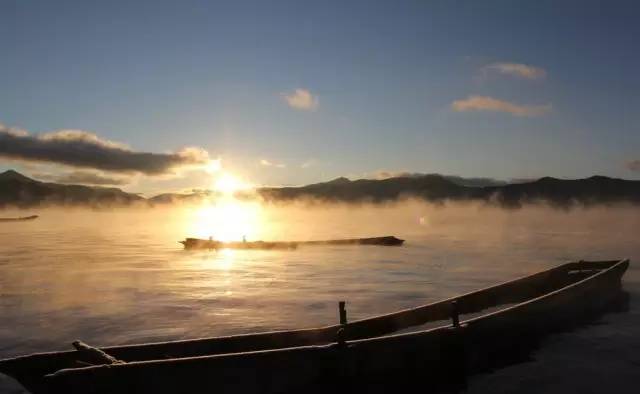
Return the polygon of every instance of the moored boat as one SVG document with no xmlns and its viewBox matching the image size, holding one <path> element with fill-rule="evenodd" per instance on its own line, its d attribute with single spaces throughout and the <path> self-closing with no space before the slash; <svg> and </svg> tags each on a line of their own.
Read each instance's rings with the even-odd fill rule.
<svg viewBox="0 0 640 394">
<path fill-rule="evenodd" d="M 178 241 L 184 245 L 185 249 L 280 249 L 295 249 L 299 246 L 310 245 L 365 245 L 388 246 L 401 246 L 404 242 L 404 240 L 391 236 L 385 236 L 381 237 L 359 238 L 348 239 L 309 241 L 279 242 L 252 241 L 234 242 L 225 242 L 211 239 L 209 240 L 193 238 L 187 238 L 183 241 Z"/>
<path fill-rule="evenodd" d="M 319 391 L 347 384 L 362 391 L 388 391 L 387 382 L 396 388 L 412 377 L 432 387 L 439 380 L 482 370 L 500 355 L 521 350 L 526 343 L 552 332 L 572 327 L 584 319 L 601 313 L 618 300 L 621 294 L 621 279 L 629 264 L 629 260 L 567 263 L 551 269 L 432 304 L 348 323 L 341 308 L 341 324 L 318 328 L 159 343 L 100 348 L 102 352 L 117 361 L 105 361 L 105 365 L 87 365 L 86 351 L 80 350 L 29 355 L 0 361 L 0 372 L 11 375 L 34 393 L 164 393 L 183 392 L 268 393 Z M 397 335 L 398 331 L 440 321 L 437 327 Z M 486 311 L 501 305 L 503 309 Z"/>
<path fill-rule="evenodd" d="M 213 250 L 224 249 L 243 249 L 248 250 L 255 249 L 259 250 L 282 249 L 293 249 L 297 248 L 297 243 L 291 242 L 269 242 L 261 241 L 239 242 L 228 242 L 213 240 L 207 240 L 192 238 L 187 238 L 183 241 L 178 241 L 184 245 L 185 249 L 209 249 Z"/>
<path fill-rule="evenodd" d="M 25 217 L 7 218 L 0 218 L 0 222 L 9 222 L 28 221 L 33 220 L 39 217 L 38 215 L 33 215 Z"/>
</svg>

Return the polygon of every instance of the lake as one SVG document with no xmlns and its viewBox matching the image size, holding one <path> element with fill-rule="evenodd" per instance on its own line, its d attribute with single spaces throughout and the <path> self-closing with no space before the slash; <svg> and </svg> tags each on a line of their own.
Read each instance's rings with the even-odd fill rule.
<svg viewBox="0 0 640 394">
<path fill-rule="evenodd" d="M 625 290 L 632 294 L 629 312 L 605 315 L 598 324 L 549 338 L 529 362 L 470 379 L 468 392 L 568 392 L 579 386 L 588 392 L 597 382 L 611 384 L 612 379 L 632 381 L 640 370 L 640 272 L 634 262 L 640 258 L 640 210 L 628 207 L 557 210 L 540 205 L 517 210 L 506 210 L 473 204 L 430 205 L 414 201 L 381 206 L 311 205 L 270 206 L 230 200 L 207 204 L 176 207 L 113 210 L 47 209 L 33 211 L 42 217 L 30 222 L 0 224 L 0 358 L 34 352 L 69 349 L 76 338 L 95 345 L 113 345 L 223 335 L 334 324 L 338 319 L 337 301 L 346 300 L 349 320 L 353 320 L 415 306 L 501 282 L 573 260 L 632 258 L 632 264 L 624 279 Z M 286 251 L 185 251 L 177 241 L 192 236 L 231 240 L 302 240 L 356 237 L 394 235 L 407 240 L 404 247 L 350 246 L 308 246 Z M 579 383 L 566 378 L 566 364 L 581 374 Z M 24 216 L 27 212 L 4 212 L 0 216 Z"/>
</svg>

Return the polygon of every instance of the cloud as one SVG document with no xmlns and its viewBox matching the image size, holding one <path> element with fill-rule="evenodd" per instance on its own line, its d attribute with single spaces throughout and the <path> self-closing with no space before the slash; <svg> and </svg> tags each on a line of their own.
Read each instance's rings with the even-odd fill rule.
<svg viewBox="0 0 640 394">
<path fill-rule="evenodd" d="M 303 169 L 305 169 L 318 165 L 318 161 L 314 159 L 309 159 L 302 163 L 301 163 L 300 167 Z"/>
<path fill-rule="evenodd" d="M 509 113 L 515 116 L 540 116 L 549 112 L 552 108 L 551 104 L 541 105 L 520 105 L 486 96 L 478 96 L 472 95 L 464 99 L 454 101 L 451 105 L 453 110 L 458 112 L 475 111 L 481 111 L 504 112 Z"/>
<path fill-rule="evenodd" d="M 25 132 L 16 133 L 14 129 L 0 125 L 0 157 L 30 162 L 40 162 L 123 173 L 140 173 L 148 175 L 156 175 L 167 174 L 173 169 L 185 166 L 206 164 L 209 160 L 209 155 L 205 150 L 195 147 L 188 147 L 174 153 L 154 153 L 134 151 L 125 145 L 103 139 L 92 133 L 78 130 L 63 130 L 41 135 L 31 135 Z"/>
<path fill-rule="evenodd" d="M 494 71 L 499 73 L 516 77 L 521 78 L 533 80 L 537 79 L 541 79 L 545 78 L 547 74 L 545 70 L 541 68 L 523 64 L 513 63 L 494 63 L 489 65 L 485 66 L 485 70 L 490 71 Z"/>
<path fill-rule="evenodd" d="M 268 167 L 284 168 L 287 166 L 283 163 L 274 163 L 270 161 L 265 159 L 261 159 L 259 162 L 260 165 Z"/>
<path fill-rule="evenodd" d="M 0 124 L 0 132 L 3 132 L 11 135 L 20 137 L 21 136 L 27 136 L 28 132 L 25 130 L 19 128 L 13 127 L 9 127 L 1 123 Z"/>
<path fill-rule="evenodd" d="M 118 177 L 110 177 L 99 173 L 84 171 L 75 171 L 73 172 L 59 175 L 49 174 L 32 174 L 35 178 L 43 180 L 52 181 L 57 183 L 72 184 L 79 184 L 98 185 L 102 186 L 107 185 L 125 185 L 130 183 L 130 179 Z"/>
<path fill-rule="evenodd" d="M 290 93 L 281 93 L 284 99 L 290 107 L 301 110 L 312 111 L 316 110 L 319 106 L 319 102 L 318 97 L 313 95 L 309 90 L 299 88 Z"/>
<path fill-rule="evenodd" d="M 369 178 L 372 177 L 373 179 L 382 180 L 391 178 L 402 177 L 419 177 L 425 174 L 419 173 L 413 173 L 406 171 L 396 171 L 384 170 L 380 170 L 373 173 L 371 177 L 369 174 L 365 174 L 365 178 Z"/>
<path fill-rule="evenodd" d="M 640 160 L 631 160 L 633 161 L 628 161 L 626 164 L 626 166 L 628 170 L 640 172 Z"/>
</svg>

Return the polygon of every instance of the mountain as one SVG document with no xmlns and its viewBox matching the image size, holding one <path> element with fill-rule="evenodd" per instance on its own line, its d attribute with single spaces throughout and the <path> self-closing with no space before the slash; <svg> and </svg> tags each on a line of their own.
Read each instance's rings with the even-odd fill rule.
<svg viewBox="0 0 640 394">
<path fill-rule="evenodd" d="M 69 185 L 41 182 L 27 177 L 13 170 L 8 170 L 0 174 L 0 207 L 10 206 L 27 207 L 41 204 L 62 205 L 84 205 L 91 206 L 114 205 L 125 205 L 144 200 L 143 198 L 134 194 L 127 193 L 117 188 L 90 187 L 79 185 Z"/>
<path fill-rule="evenodd" d="M 640 204 L 640 181 L 635 181 L 596 176 L 584 179 L 567 180 L 545 177 L 534 181 L 492 186 L 466 186 L 446 176 L 432 174 L 428 175 L 400 177 L 377 180 L 364 179 L 353 181 L 341 177 L 332 181 L 299 187 L 271 188 L 262 188 L 257 191 L 268 201 L 289 201 L 303 199 L 342 202 L 384 202 L 406 197 L 420 198 L 432 202 L 442 202 L 448 200 L 482 201 L 510 208 L 517 208 L 524 204 L 545 201 L 555 206 L 565 208 L 574 205 L 582 205 L 607 204 L 625 202 Z"/>
<path fill-rule="evenodd" d="M 586 206 L 619 203 L 629 203 L 640 204 L 640 181 L 625 180 L 599 176 L 582 179 L 568 180 L 546 177 L 533 181 L 500 185 L 480 177 L 473 182 L 461 181 L 459 177 L 444 176 L 435 174 L 413 175 L 378 180 L 364 179 L 352 181 L 343 177 L 330 181 L 298 187 L 266 187 L 257 189 L 255 193 L 244 193 L 238 198 L 251 199 L 258 196 L 267 201 L 284 202 L 303 200 L 356 203 L 367 202 L 380 203 L 396 201 L 406 197 L 422 199 L 429 202 L 440 203 L 447 201 L 478 201 L 510 208 L 518 208 L 525 204 L 543 201 L 557 207 L 566 208 L 576 205 Z M 147 203 L 151 205 L 177 203 L 196 203 L 208 198 L 215 198 L 218 193 L 210 191 L 195 191 L 189 194 L 164 193 L 148 199 L 114 188 L 93 187 L 40 182 L 12 170 L 0 174 L 0 207 L 7 206 L 27 207 L 40 204 L 102 206 L 126 205 L 139 202 Z M 486 183 L 490 186 L 478 186 Z"/>
<path fill-rule="evenodd" d="M 626 202 L 640 204 L 640 181 L 625 180 L 600 176 L 593 176 L 585 179 L 565 180 L 549 177 L 544 177 L 532 182 L 505 185 L 500 187 L 490 187 L 484 188 L 486 195 L 495 198 L 496 202 L 503 206 L 512 207 L 519 207 L 523 204 L 543 200 L 559 207 L 569 207 L 577 204 L 587 206 Z"/>
<path fill-rule="evenodd" d="M 469 188 L 455 184 L 439 175 L 425 175 L 423 176 L 413 176 L 389 178 L 380 180 L 364 179 L 351 181 L 346 178 L 338 178 L 328 182 L 313 184 L 301 187 L 265 188 L 258 189 L 259 195 L 268 200 L 277 200 L 316 199 L 326 201 L 355 202 L 382 202 L 394 200 L 404 197 L 417 197 L 432 201 L 442 201 L 448 199 L 462 199 L 469 196 Z"/>
</svg>

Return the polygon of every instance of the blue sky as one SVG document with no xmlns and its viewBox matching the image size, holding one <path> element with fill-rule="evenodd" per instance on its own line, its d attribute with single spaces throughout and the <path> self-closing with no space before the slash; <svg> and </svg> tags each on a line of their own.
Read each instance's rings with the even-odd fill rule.
<svg viewBox="0 0 640 394">
<path fill-rule="evenodd" d="M 170 153 L 192 145 L 206 150 L 211 158 L 222 158 L 223 167 L 256 184 L 303 184 L 341 176 L 364 177 L 383 171 L 429 172 L 508 179 L 545 176 L 584 177 L 595 174 L 640 179 L 640 170 L 629 164 L 640 159 L 640 51 L 636 50 L 640 29 L 640 5 L 632 1 L 407 1 L 387 2 L 227 1 L 57 1 L 1 0 L 0 5 L 0 124 L 29 131 L 30 136 L 72 128 L 96 134 L 101 139 L 122 143 L 139 152 Z M 182 174 L 183 179 L 138 174 L 126 190 L 202 186 L 197 175 Z M 73 166 L 0 157 L 0 168 L 18 168 L 31 173 L 72 171 Z"/>
</svg>

